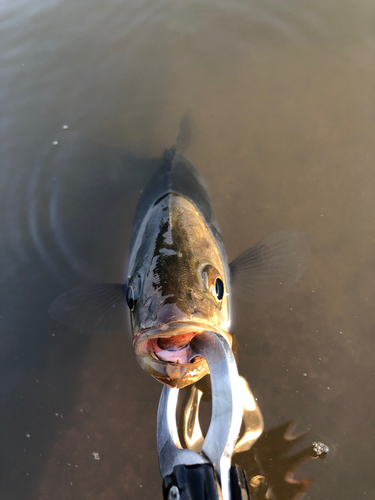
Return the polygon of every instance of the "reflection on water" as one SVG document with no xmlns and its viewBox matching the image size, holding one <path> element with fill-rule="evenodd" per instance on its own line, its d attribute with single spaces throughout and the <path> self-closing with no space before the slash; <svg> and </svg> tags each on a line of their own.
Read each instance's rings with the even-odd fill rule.
<svg viewBox="0 0 375 500">
<path fill-rule="evenodd" d="M 374 498 L 373 455 L 374 402 L 372 396 L 375 310 L 374 243 L 375 180 L 374 173 L 374 2 L 330 2 L 318 0 L 188 2 L 184 1 L 21 1 L 1 3 L 0 60 L 1 160 L 0 277 L 0 397 L 0 497 L 11 500 L 105 498 L 161 498 L 161 482 L 157 464 L 155 430 L 159 386 L 137 366 L 129 339 L 119 336 L 84 338 L 47 318 L 48 304 L 64 290 L 94 281 L 113 282 L 123 273 L 132 218 L 138 195 L 158 160 L 143 163 L 139 158 L 159 158 L 165 147 L 171 144 L 179 118 L 189 108 L 198 127 L 191 159 L 206 179 L 230 260 L 252 244 L 282 229 L 300 229 L 310 234 L 313 247 L 311 265 L 303 280 L 285 297 L 269 305 L 253 307 L 236 300 L 234 333 L 239 341 L 239 370 L 246 377 L 263 412 L 266 431 L 251 450 L 254 476 L 264 476 L 281 499 L 281 475 L 293 465 L 281 452 L 288 449 L 299 458 L 293 442 L 282 438 L 287 427 L 280 424 L 295 419 L 314 441 L 322 441 L 333 451 L 326 459 L 306 462 L 294 475 L 313 478 L 308 494 L 311 500 Z M 290 495 L 304 486 L 290 484 Z M 261 492 L 261 477 L 252 482 Z"/>
<path fill-rule="evenodd" d="M 240 376 L 239 381 L 241 388 L 244 414 L 241 431 L 233 455 L 233 463 L 240 465 L 246 473 L 251 497 L 254 500 L 278 499 L 283 500 L 291 500 L 303 497 L 310 485 L 311 481 L 307 479 L 295 479 L 294 474 L 301 464 L 320 455 L 324 458 L 319 449 L 314 445 L 295 452 L 297 446 L 307 433 L 292 434 L 296 426 L 295 422 L 288 422 L 278 427 L 263 432 L 263 420 L 261 412 L 247 383 L 244 378 Z M 211 393 L 210 376 L 206 377 L 184 390 L 184 396 L 180 410 L 179 434 L 182 445 L 196 452 L 200 452 L 203 445 L 204 438 L 200 425 L 200 404 L 202 399 L 211 402 Z M 206 422 L 209 415 L 206 407 L 201 415 Z M 329 452 L 325 448 L 324 453 Z"/>
<path fill-rule="evenodd" d="M 106 266 L 108 261 L 117 271 L 117 279 L 122 279 L 125 273 L 129 221 L 132 217 L 132 197 L 136 200 L 142 187 L 159 165 L 159 160 L 138 160 L 131 155 L 114 148 L 106 147 L 92 141 L 79 139 L 75 133 L 67 134 L 63 148 L 56 150 L 51 146 L 50 150 L 38 159 L 29 176 L 24 179 L 21 171 L 15 170 L 10 180 L 11 188 L 5 200 L 8 217 L 6 221 L 4 237 L 14 244 L 19 260 L 26 264 L 30 262 L 32 252 L 36 252 L 55 278 L 62 282 L 66 265 L 87 278 L 95 279 L 99 266 Z M 9 255 L 9 265 L 14 267 L 14 256 Z M 16 199 L 25 201 L 17 210 Z"/>
<path fill-rule="evenodd" d="M 302 439 L 303 435 L 292 437 L 289 433 L 289 428 L 294 426 L 291 422 L 287 422 L 279 427 L 268 430 L 261 435 L 259 439 L 249 451 L 235 456 L 232 460 L 239 465 L 245 470 L 249 480 L 249 485 L 252 499 L 259 500 L 271 499 L 284 500 L 292 500 L 296 498 L 302 498 L 310 485 L 311 481 L 306 479 L 295 479 L 294 474 L 299 466 L 304 462 L 317 456 L 312 451 L 311 446 L 291 455 L 291 451 L 295 448 L 298 442 Z"/>
</svg>

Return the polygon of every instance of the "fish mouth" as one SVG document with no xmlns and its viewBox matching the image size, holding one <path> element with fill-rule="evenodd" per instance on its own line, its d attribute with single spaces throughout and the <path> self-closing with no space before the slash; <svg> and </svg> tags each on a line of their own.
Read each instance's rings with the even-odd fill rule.
<svg viewBox="0 0 375 500">
<path fill-rule="evenodd" d="M 144 370 L 160 382 L 170 387 L 182 388 L 197 381 L 210 372 L 206 360 L 194 351 L 190 344 L 193 338 L 204 331 L 212 331 L 225 337 L 230 345 L 232 344 L 231 334 L 223 328 L 214 327 L 211 323 L 184 321 L 165 324 L 157 328 L 151 328 L 140 331 L 133 341 L 137 361 Z"/>
<path fill-rule="evenodd" d="M 202 359 L 201 356 L 197 355 L 190 346 L 190 342 L 197 334 L 197 332 L 188 332 L 188 333 L 177 335 L 172 335 L 169 337 L 158 337 L 149 339 L 143 342 L 140 348 L 147 349 L 150 354 L 156 359 L 164 363 L 183 364 L 190 364 Z"/>
<path fill-rule="evenodd" d="M 134 348 L 137 356 L 151 355 L 158 362 L 177 365 L 191 365 L 205 360 L 194 351 L 190 345 L 191 340 L 197 335 L 204 331 L 213 331 L 226 337 L 231 345 L 231 336 L 226 330 L 215 327 L 213 325 L 200 322 L 171 322 L 160 327 L 148 329 L 140 332 L 134 341 Z"/>
</svg>

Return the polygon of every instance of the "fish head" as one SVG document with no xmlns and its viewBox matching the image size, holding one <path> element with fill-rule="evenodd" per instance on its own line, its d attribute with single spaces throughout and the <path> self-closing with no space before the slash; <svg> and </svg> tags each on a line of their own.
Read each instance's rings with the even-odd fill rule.
<svg viewBox="0 0 375 500">
<path fill-rule="evenodd" d="M 181 388 L 198 380 L 209 372 L 206 361 L 195 353 L 190 346 L 191 340 L 201 332 L 209 330 L 224 335 L 231 344 L 231 336 L 228 330 L 230 322 L 229 291 L 229 270 L 225 254 L 200 213 L 192 202 L 180 195 L 168 194 L 156 202 L 149 211 L 139 231 L 133 253 L 130 259 L 126 295 L 131 317 L 133 343 L 138 362 L 144 370 L 161 382 L 171 387 Z"/>
</svg>

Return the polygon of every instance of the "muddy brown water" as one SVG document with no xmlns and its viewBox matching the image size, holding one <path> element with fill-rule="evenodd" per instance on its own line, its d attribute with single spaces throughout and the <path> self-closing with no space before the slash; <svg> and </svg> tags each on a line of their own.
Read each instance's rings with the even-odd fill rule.
<svg viewBox="0 0 375 500">
<path fill-rule="evenodd" d="M 189 157 L 206 179 L 230 259 L 263 237 L 283 229 L 300 229 L 312 235 L 311 267 L 294 289 L 279 301 L 251 307 L 241 298 L 236 299 L 233 327 L 239 346 L 239 369 L 257 397 L 268 431 L 296 420 L 296 432 L 309 431 L 302 441 L 288 445 L 286 453 L 295 454 L 319 440 L 331 447 L 327 459 L 309 461 L 295 470 L 295 478 L 313 480 L 305 496 L 312 500 L 375 498 L 374 441 L 375 207 L 374 2 L 324 1 L 130 1 L 20 0 L 0 3 L 1 214 L 0 229 L 1 294 L 0 381 L 0 497 L 5 500 L 161 498 L 161 481 L 158 469 L 155 431 L 157 405 L 161 386 L 138 367 L 128 336 L 80 336 L 47 317 L 49 303 L 64 290 L 93 281 L 119 281 L 124 276 L 129 235 L 137 199 L 165 147 L 171 146 L 181 116 L 188 108 L 195 122 L 195 137 Z M 274 496 L 279 500 L 291 500 L 295 493 L 283 480 L 280 458 L 282 433 L 275 436 L 273 463 Z"/>
</svg>

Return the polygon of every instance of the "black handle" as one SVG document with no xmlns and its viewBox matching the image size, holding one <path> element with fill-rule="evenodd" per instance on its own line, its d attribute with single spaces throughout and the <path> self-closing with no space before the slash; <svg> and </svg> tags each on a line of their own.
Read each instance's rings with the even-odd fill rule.
<svg viewBox="0 0 375 500">
<path fill-rule="evenodd" d="M 245 471 L 241 467 L 237 465 L 232 465 L 230 472 L 231 488 L 232 500 L 251 500 L 247 482 Z"/>
<path fill-rule="evenodd" d="M 163 496 L 164 500 L 221 500 L 221 495 L 219 495 L 219 487 L 216 475 L 212 464 L 199 464 L 197 465 L 180 465 L 173 468 L 173 473 L 165 477 L 163 483 Z M 178 495 L 176 496 L 177 492 L 176 487 L 178 488 Z"/>
<path fill-rule="evenodd" d="M 164 500 L 222 500 L 220 488 L 214 468 L 211 464 L 199 464 L 190 466 L 182 465 L 177 466 L 173 469 L 173 473 L 165 477 L 163 483 L 163 496 Z M 251 500 L 246 479 L 245 473 L 238 465 L 232 465 L 230 473 L 232 500 Z"/>
</svg>

